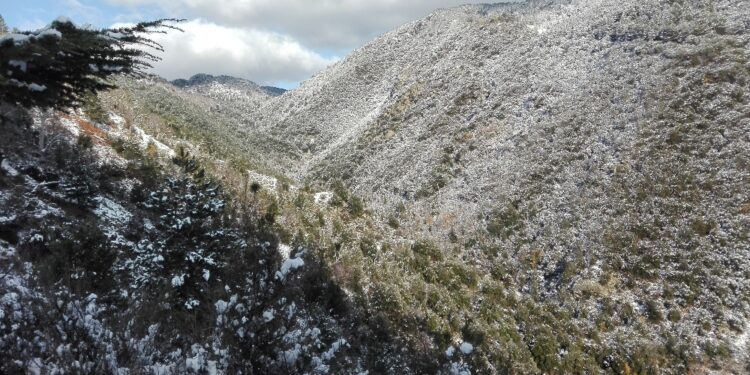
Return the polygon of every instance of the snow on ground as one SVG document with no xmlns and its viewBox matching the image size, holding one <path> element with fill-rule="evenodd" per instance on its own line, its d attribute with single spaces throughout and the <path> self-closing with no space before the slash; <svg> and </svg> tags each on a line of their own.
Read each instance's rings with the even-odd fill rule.
<svg viewBox="0 0 750 375">
<path fill-rule="evenodd" d="M 289 245 L 283 244 L 279 244 L 278 249 L 279 252 L 282 257 L 282 259 L 287 260 L 290 258 L 291 253 L 292 249 Z"/>
<path fill-rule="evenodd" d="M 129 130 L 132 131 L 136 141 L 141 149 L 146 150 L 152 143 L 160 156 L 172 158 L 176 156 L 176 152 L 171 148 L 158 140 L 139 127 L 131 124 Z M 110 122 L 114 125 L 115 129 L 114 133 L 124 136 L 128 129 L 126 129 L 127 121 L 126 119 L 116 113 L 110 112 L 108 115 Z"/>
<path fill-rule="evenodd" d="M 4 241 L 0 240 L 0 259 L 9 259 L 14 256 L 16 252 L 14 247 L 13 247 L 9 244 L 8 244 Z"/>
<path fill-rule="evenodd" d="M 10 165 L 10 164 L 7 159 L 4 159 L 0 164 L 0 170 L 10 177 L 15 177 L 19 175 L 18 171 Z"/>
<path fill-rule="evenodd" d="M 455 353 L 455 348 L 452 346 L 450 346 L 445 352 L 446 357 L 451 358 Z"/>
<path fill-rule="evenodd" d="M 81 131 L 80 130 L 79 125 L 73 120 L 72 119 L 61 116 L 58 119 L 61 126 L 70 132 L 73 136 L 77 137 L 79 136 Z"/>
<path fill-rule="evenodd" d="M 34 208 L 31 213 L 34 218 L 40 219 L 51 215 L 59 217 L 62 217 L 66 214 L 60 208 L 51 205 L 44 201 L 38 199 L 34 199 L 30 201 Z"/>
<path fill-rule="evenodd" d="M 315 204 L 322 205 L 326 205 L 330 202 L 333 197 L 333 193 L 329 192 L 319 192 L 314 195 L 314 200 Z"/>
<path fill-rule="evenodd" d="M 265 322 L 267 323 L 273 320 L 275 316 L 275 312 L 274 309 L 272 309 L 264 311 L 263 316 Z"/>
<path fill-rule="evenodd" d="M 288 259 L 282 263 L 281 270 L 276 273 L 277 278 L 281 280 L 285 280 L 290 271 L 295 270 L 303 266 L 304 266 L 304 260 L 299 257 L 297 258 Z"/>
<path fill-rule="evenodd" d="M 123 129 L 126 124 L 126 120 L 121 116 L 112 112 L 111 111 L 108 115 L 110 122 L 116 126 L 118 130 Z"/>
<path fill-rule="evenodd" d="M 99 196 L 93 200 L 97 203 L 97 207 L 94 211 L 94 213 L 107 223 L 112 224 L 123 225 L 129 222 L 132 218 L 132 214 L 122 206 L 108 198 Z"/>
<path fill-rule="evenodd" d="M 264 188 L 272 192 L 276 192 L 278 181 L 277 179 L 269 176 L 265 175 L 249 170 L 246 170 L 250 184 L 251 183 L 255 182 L 259 184 Z"/>
<path fill-rule="evenodd" d="M 741 357 L 744 353 L 744 356 L 750 356 L 750 322 L 746 322 L 744 326 L 744 331 L 736 337 L 733 341 L 734 346 L 735 350 Z"/>
<path fill-rule="evenodd" d="M 462 363 L 457 363 L 453 362 L 455 363 L 451 363 L 450 372 L 451 375 L 471 375 L 471 372 L 466 364 Z"/>
<path fill-rule="evenodd" d="M 146 149 L 151 143 L 155 146 L 159 155 L 169 157 L 171 158 L 176 156 L 176 152 L 166 145 L 157 140 L 142 129 L 134 125 L 132 128 L 139 140 L 139 145 L 142 149 Z"/>
</svg>

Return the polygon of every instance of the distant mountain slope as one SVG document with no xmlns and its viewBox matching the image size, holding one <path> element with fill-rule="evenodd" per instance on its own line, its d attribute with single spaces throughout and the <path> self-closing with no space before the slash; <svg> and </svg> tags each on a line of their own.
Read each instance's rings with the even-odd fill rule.
<svg viewBox="0 0 750 375">
<path fill-rule="evenodd" d="M 280 88 L 268 86 L 260 86 L 250 81 L 244 79 L 228 76 L 214 76 L 206 74 L 197 74 L 188 79 L 178 79 L 171 82 L 175 86 L 194 92 L 200 93 L 218 100 L 229 101 L 244 99 L 245 100 L 250 100 L 254 99 L 261 100 L 282 95 L 286 90 Z"/>
<path fill-rule="evenodd" d="M 276 98 L 261 92 L 259 87 L 251 82 L 229 77 L 218 78 L 205 75 L 197 75 L 190 81 L 180 82 L 176 85 L 156 77 L 137 79 L 123 78 L 117 81 L 119 88 L 101 95 L 102 100 L 110 110 L 114 110 L 128 120 L 142 124 L 146 130 L 158 134 L 166 133 L 191 142 L 225 161 L 271 175 L 277 175 L 275 166 L 281 156 L 269 157 L 272 150 L 284 149 L 291 150 L 283 156 L 295 161 L 299 158 L 285 142 L 249 134 L 249 130 L 254 128 L 254 112 Z"/>
</svg>

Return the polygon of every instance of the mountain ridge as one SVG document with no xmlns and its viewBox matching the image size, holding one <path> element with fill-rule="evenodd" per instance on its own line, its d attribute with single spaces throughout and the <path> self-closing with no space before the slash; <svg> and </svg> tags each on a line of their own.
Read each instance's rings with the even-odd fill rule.
<svg viewBox="0 0 750 375">
<path fill-rule="evenodd" d="M 224 75 L 215 76 L 203 73 L 198 73 L 187 79 L 177 79 L 170 82 L 172 85 L 185 89 L 193 86 L 204 85 L 210 83 L 218 83 L 228 85 L 256 87 L 270 96 L 279 96 L 288 91 L 288 90 L 272 86 L 262 86 L 245 79 L 232 76 Z"/>
</svg>

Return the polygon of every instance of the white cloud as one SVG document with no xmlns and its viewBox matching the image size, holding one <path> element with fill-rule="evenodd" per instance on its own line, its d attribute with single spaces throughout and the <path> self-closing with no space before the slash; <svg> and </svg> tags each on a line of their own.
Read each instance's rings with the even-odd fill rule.
<svg viewBox="0 0 750 375">
<path fill-rule="evenodd" d="M 149 36 L 164 46 L 165 52 L 160 54 L 163 60 L 155 64 L 154 73 L 168 79 L 187 78 L 196 73 L 223 74 L 245 78 L 261 84 L 271 84 L 281 81 L 299 81 L 307 78 L 336 61 L 336 58 L 325 58 L 317 53 L 306 48 L 291 37 L 262 30 L 223 26 L 200 20 L 194 20 L 180 25 L 185 33 L 171 32 L 164 34 L 156 34 Z"/>
<path fill-rule="evenodd" d="M 171 17 L 202 18 L 218 24 L 269 30 L 289 35 L 310 48 L 346 51 L 358 47 L 374 37 L 409 21 L 421 18 L 438 8 L 451 7 L 467 3 L 486 3 L 486 0 L 308 0 L 108 0 L 112 3 L 130 6 L 145 6 L 158 5 Z"/>
<path fill-rule="evenodd" d="M 323 69 L 335 60 L 324 56 L 346 54 L 377 36 L 410 21 L 424 17 L 436 9 L 452 7 L 467 3 L 484 3 L 488 0 L 106 0 L 111 4 L 124 6 L 136 13 L 157 14 L 162 17 L 196 19 L 203 19 L 183 24 L 186 34 L 172 33 L 165 37 L 155 37 L 165 48 L 164 61 L 158 64 L 154 72 L 167 78 L 188 77 L 195 73 L 224 74 L 245 78 L 264 84 L 284 82 L 293 84 Z"/>
</svg>

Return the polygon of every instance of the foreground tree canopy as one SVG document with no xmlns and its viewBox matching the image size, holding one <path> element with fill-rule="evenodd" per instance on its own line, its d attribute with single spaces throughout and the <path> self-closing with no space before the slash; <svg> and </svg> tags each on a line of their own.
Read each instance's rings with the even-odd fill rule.
<svg viewBox="0 0 750 375">
<path fill-rule="evenodd" d="M 114 74 L 142 74 L 158 57 L 147 50 L 162 51 L 162 46 L 147 37 L 151 33 L 164 33 L 169 29 L 180 30 L 171 24 L 181 20 L 167 19 L 140 23 L 133 26 L 98 30 L 78 27 L 68 19 L 60 18 L 46 28 L 31 32 L 13 33 L 0 36 L 0 101 L 27 107 L 61 108 L 75 105 L 84 94 L 113 87 L 105 79 Z"/>
</svg>

